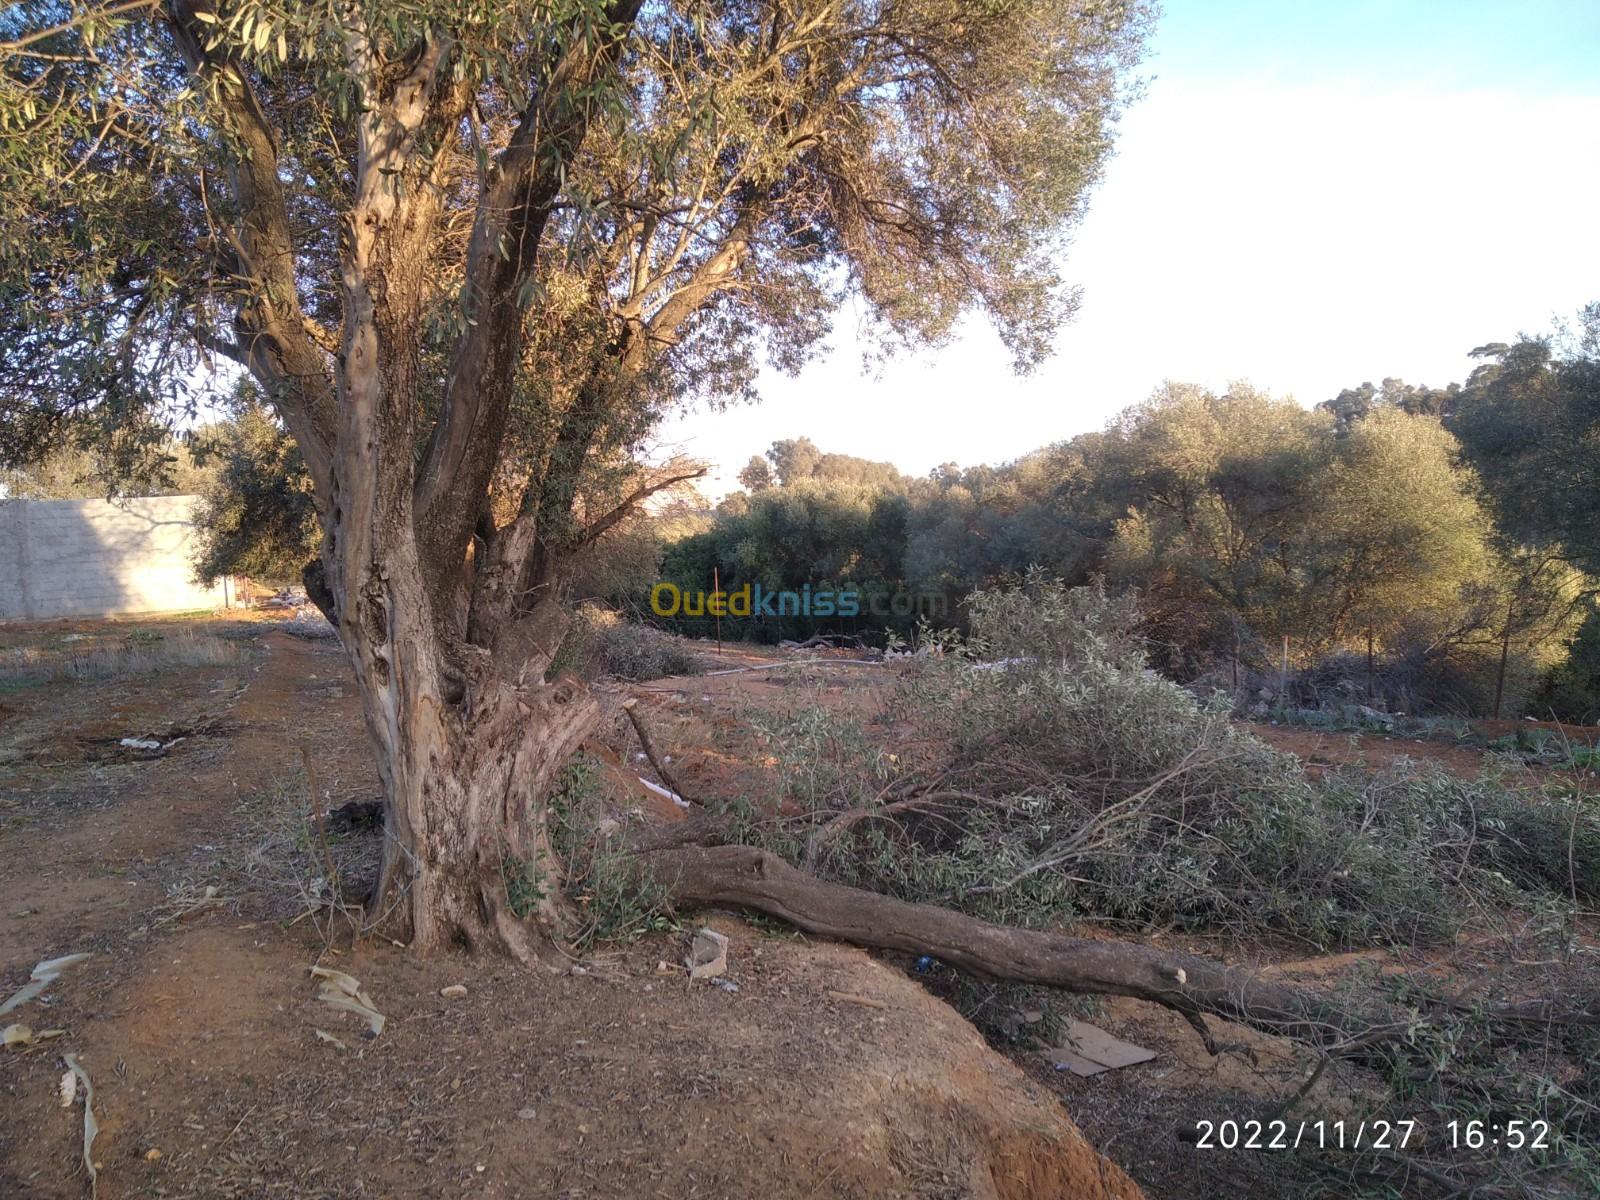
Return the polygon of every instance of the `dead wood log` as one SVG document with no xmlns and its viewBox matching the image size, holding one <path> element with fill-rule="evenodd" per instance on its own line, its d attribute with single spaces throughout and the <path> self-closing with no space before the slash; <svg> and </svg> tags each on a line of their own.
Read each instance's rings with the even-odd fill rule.
<svg viewBox="0 0 1600 1200">
<path fill-rule="evenodd" d="M 757 910 L 810 932 L 863 946 L 930 956 L 961 971 L 988 979 L 1046 986 L 1080 994 L 1127 996 L 1175 1009 L 1201 1029 L 1200 1014 L 1211 1014 L 1334 1050 L 1347 1045 L 1370 1046 L 1374 1029 L 1405 1029 L 1406 1017 L 1376 1005 L 1350 1011 L 1325 997 L 1268 981 L 1245 969 L 1226 967 L 1199 957 L 1128 942 L 1091 940 L 998 925 L 933 905 L 919 904 L 818 879 L 759 848 L 735 845 L 660 844 L 638 848 L 637 863 L 679 904 L 722 904 Z"/>
<path fill-rule="evenodd" d="M 859 637 L 841 634 L 836 635 L 816 634 L 804 640 L 784 640 L 779 642 L 780 649 L 806 650 L 820 648 L 837 648 L 849 645 L 861 650 L 866 648 L 864 641 Z"/>
</svg>

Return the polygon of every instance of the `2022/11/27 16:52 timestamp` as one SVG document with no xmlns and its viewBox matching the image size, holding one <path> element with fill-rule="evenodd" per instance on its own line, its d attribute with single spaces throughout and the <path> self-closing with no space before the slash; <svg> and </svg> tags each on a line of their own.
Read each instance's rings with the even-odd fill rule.
<svg viewBox="0 0 1600 1200">
<path fill-rule="evenodd" d="M 1198 1120 L 1193 1139 L 1198 1150 L 1239 1150 L 1288 1151 L 1307 1149 L 1340 1150 L 1404 1150 L 1425 1138 L 1419 1135 L 1423 1123 L 1415 1119 L 1351 1121 L 1341 1120 L 1223 1120 Z M 1454 1119 L 1444 1124 L 1444 1140 L 1451 1151 L 1497 1149 L 1538 1152 L 1549 1148 L 1551 1125 L 1544 1119 L 1512 1119 L 1504 1121 L 1481 1119 Z"/>
</svg>

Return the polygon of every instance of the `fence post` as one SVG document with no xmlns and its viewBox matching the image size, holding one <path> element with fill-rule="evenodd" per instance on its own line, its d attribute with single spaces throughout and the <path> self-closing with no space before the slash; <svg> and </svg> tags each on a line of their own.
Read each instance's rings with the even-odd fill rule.
<svg viewBox="0 0 1600 1200">
<path fill-rule="evenodd" d="M 721 606 L 719 601 L 717 609 L 713 614 L 715 625 L 718 658 L 722 657 L 722 642 L 720 632 L 720 610 Z M 714 564 L 713 571 L 713 597 L 720 598 L 720 590 L 719 569 Z"/>
</svg>

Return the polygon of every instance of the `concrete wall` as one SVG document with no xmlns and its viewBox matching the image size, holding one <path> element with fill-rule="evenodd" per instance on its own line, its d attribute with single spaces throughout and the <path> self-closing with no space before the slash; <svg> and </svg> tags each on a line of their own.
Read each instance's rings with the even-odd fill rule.
<svg viewBox="0 0 1600 1200">
<path fill-rule="evenodd" d="M 222 585 L 207 589 L 192 581 L 193 510 L 199 499 L 193 495 L 117 500 L 0 500 L 0 619 L 38 619 L 216 608 L 223 604 Z"/>
</svg>

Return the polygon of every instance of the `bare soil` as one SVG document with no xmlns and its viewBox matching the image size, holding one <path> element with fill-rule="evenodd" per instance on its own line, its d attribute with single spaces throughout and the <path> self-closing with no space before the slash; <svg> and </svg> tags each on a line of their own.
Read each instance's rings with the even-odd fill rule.
<svg viewBox="0 0 1600 1200">
<path fill-rule="evenodd" d="M 1436 763 L 1461 778 L 1475 778 L 1491 761 L 1487 751 L 1475 746 L 1378 734 L 1319 730 L 1250 721 L 1246 727 L 1274 747 L 1295 754 L 1312 771 L 1356 765 L 1382 768 L 1400 757 Z M 1532 768 L 1506 762 L 1508 766 L 1520 773 L 1532 773 Z"/>
<path fill-rule="evenodd" d="M 1400 758 L 1436 763 L 1458 777 L 1473 779 L 1488 768 L 1509 776 L 1513 782 L 1533 784 L 1546 777 L 1593 785 L 1598 777 L 1594 770 L 1577 770 L 1550 766 L 1521 755 L 1496 751 L 1489 743 L 1524 730 L 1541 729 L 1581 747 L 1600 745 L 1600 727 L 1568 725 L 1554 722 L 1476 719 L 1469 722 L 1466 739 L 1422 738 L 1372 732 L 1329 731 L 1261 722 L 1243 722 L 1248 729 L 1274 746 L 1297 755 L 1311 771 L 1352 766 L 1381 768 Z"/>
<path fill-rule="evenodd" d="M 764 931 L 726 914 L 704 918 L 731 937 L 729 987 L 688 981 L 677 967 L 688 933 L 658 935 L 578 961 L 558 956 L 532 967 L 448 957 L 421 959 L 389 944 L 325 938 L 284 855 L 315 855 L 299 753 L 308 751 L 329 809 L 375 793 L 357 705 L 337 647 L 229 625 L 244 651 L 238 664 L 7 688 L 0 741 L 0 997 L 22 985 L 35 961 L 83 950 L 94 954 L 8 1018 L 65 1034 L 0 1056 L 0 1196 L 78 1198 L 91 1190 L 80 1156 L 83 1109 L 57 1103 L 63 1053 L 76 1054 L 94 1081 L 99 1197 L 411 1196 L 598 1197 L 1135 1197 L 1140 1189 L 1085 1141 L 1051 1091 L 989 1048 L 968 1023 L 900 971 L 857 950 Z M 360 1020 L 317 1002 L 313 963 L 355 974 L 389 1022 L 379 1038 L 364 1039 Z M 0 639 L 41 646 L 71 630 L 0 632 Z M 119 747 L 122 736 L 177 741 L 159 755 Z M 677 807 L 639 786 L 636 796 L 669 817 Z M 600 747 L 623 778 L 628 749 Z M 151 637 L 195 623 L 142 622 Z"/>
</svg>

